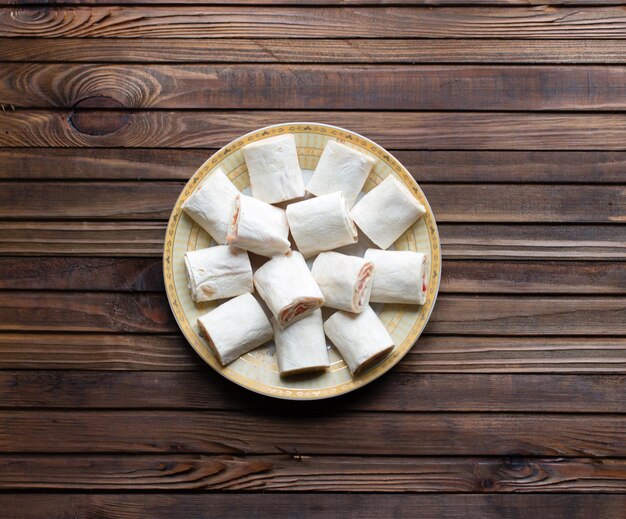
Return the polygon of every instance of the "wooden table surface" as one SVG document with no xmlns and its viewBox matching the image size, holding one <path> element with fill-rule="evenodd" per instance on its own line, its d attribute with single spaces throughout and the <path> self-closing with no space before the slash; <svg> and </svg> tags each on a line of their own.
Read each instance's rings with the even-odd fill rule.
<svg viewBox="0 0 626 519">
<path fill-rule="evenodd" d="M 614 0 L 557 0 L 551 7 L 534 0 L 238 0 L 229 5 L 189 0 L 67 0 L 23 7 L 6 0 L 0 10 L 0 352 L 0 516 L 11 518 L 200 518 L 232 517 L 623 518 L 626 507 L 626 23 L 626 8 Z M 439 222 L 444 261 L 440 295 L 427 330 L 404 360 L 382 379 L 345 397 L 314 403 L 289 403 L 260 397 L 227 382 L 201 362 L 177 329 L 163 290 L 161 255 L 167 217 L 184 183 L 212 152 L 237 136 L 264 125 L 293 120 L 319 121 L 354 129 L 393 151 L 419 181 Z"/>
</svg>

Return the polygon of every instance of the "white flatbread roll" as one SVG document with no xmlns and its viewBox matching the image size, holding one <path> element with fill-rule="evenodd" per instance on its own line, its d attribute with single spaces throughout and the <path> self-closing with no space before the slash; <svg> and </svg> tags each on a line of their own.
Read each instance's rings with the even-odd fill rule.
<svg viewBox="0 0 626 519">
<path fill-rule="evenodd" d="M 425 209 L 404 185 L 390 174 L 381 183 L 366 194 L 355 206 L 351 212 L 351 216 L 359 228 L 381 249 L 387 249 L 412 225 L 425 213 Z"/>
<path fill-rule="evenodd" d="M 288 240 L 289 228 L 285 211 L 282 209 L 245 195 L 240 194 L 235 197 L 231 210 L 231 217 L 227 237 L 227 243 L 269 258 L 275 255 L 286 254 L 290 249 L 290 244 Z"/>
<path fill-rule="evenodd" d="M 306 259 L 322 251 L 331 250 L 349 244 L 356 243 L 358 235 L 357 230 L 351 218 L 344 198 L 340 191 L 288 205 L 286 211 L 291 232 L 300 252 Z"/>
<path fill-rule="evenodd" d="M 202 302 L 232 297 L 253 291 L 252 269 L 249 257 L 246 251 L 227 245 L 221 245 L 199 250 L 186 252 L 184 258 L 192 299 L 197 302 Z"/>
<path fill-rule="evenodd" d="M 390 353 L 394 346 L 393 340 L 385 327 L 371 307 L 367 306 L 361 313 L 357 314 L 340 311 L 333 314 L 324 324 L 325 333 L 337 348 L 342 356 L 352 374 L 356 377 L 371 367 Z"/>
<path fill-rule="evenodd" d="M 428 287 L 427 271 L 428 263 L 428 254 L 409 251 L 384 251 L 376 249 L 368 249 L 365 254 L 365 259 L 372 262 L 375 266 L 370 301 L 380 303 L 424 304 Z"/>
<path fill-rule="evenodd" d="M 270 340 L 273 336 L 273 330 L 270 322 L 259 303 L 251 294 L 247 293 L 225 302 L 206 314 L 198 318 L 198 325 L 209 346 L 222 365 L 226 365 L 246 353 Z"/>
<path fill-rule="evenodd" d="M 229 225 L 233 202 L 235 197 L 239 192 L 226 175 L 222 169 L 218 167 L 184 203 L 181 208 L 199 225 L 210 234 L 214 241 L 221 245 L 226 244 L 226 237 Z"/>
<path fill-rule="evenodd" d="M 304 184 L 297 154 L 297 150 L 294 135 L 286 134 L 261 140 L 247 145 L 242 148 L 250 179 L 252 195 L 256 198 L 271 204 L 289 200 L 304 196 L 305 192 Z"/>
<path fill-rule="evenodd" d="M 283 329 L 278 326 L 275 319 L 271 319 L 274 330 L 274 338 L 279 369 L 281 376 L 286 376 L 308 372 L 324 370 L 329 367 L 329 357 L 323 327 L 322 311 L 318 309 L 298 321 Z"/>
<path fill-rule="evenodd" d="M 313 264 L 311 271 L 325 298 L 325 306 L 356 313 L 361 312 L 368 305 L 374 272 L 374 264 L 361 257 L 347 255 L 336 252 L 325 252 L 319 254 Z"/>
<path fill-rule="evenodd" d="M 309 193 L 318 196 L 341 191 L 349 208 L 353 206 L 364 184 L 375 161 L 372 157 L 330 139 L 324 149 L 313 175 L 306 188 Z"/>
<path fill-rule="evenodd" d="M 288 255 L 282 256 L 276 256 L 256 270 L 253 277 L 255 286 L 260 296 L 265 302 L 274 316 L 278 325 L 282 328 L 310 314 L 324 304 L 324 297 L 313 277 L 302 255 L 297 250 Z"/>
</svg>

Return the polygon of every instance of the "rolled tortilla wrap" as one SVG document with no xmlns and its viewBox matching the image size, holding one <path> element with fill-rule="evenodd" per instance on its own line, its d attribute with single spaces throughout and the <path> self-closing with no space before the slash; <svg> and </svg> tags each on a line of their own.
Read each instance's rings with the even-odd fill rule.
<svg viewBox="0 0 626 519">
<path fill-rule="evenodd" d="M 355 206 L 351 212 L 351 216 L 360 229 L 381 249 L 387 249 L 416 221 L 425 213 L 425 209 L 404 185 L 390 174 L 381 183 L 366 194 Z"/>
<path fill-rule="evenodd" d="M 221 245 L 199 250 L 186 252 L 184 258 L 192 299 L 197 302 L 202 302 L 225 298 L 229 298 L 253 291 L 252 267 L 246 251 L 227 245 Z"/>
<path fill-rule="evenodd" d="M 311 271 L 325 298 L 325 306 L 356 313 L 360 312 L 367 307 L 369 301 L 374 269 L 374 264 L 360 257 L 347 255 L 335 252 L 325 252 L 318 255 L 313 264 Z"/>
<path fill-rule="evenodd" d="M 385 327 L 371 307 L 367 306 L 361 313 L 357 314 L 340 311 L 333 314 L 324 324 L 325 333 L 337 348 L 342 356 L 352 374 L 358 376 L 388 355 L 394 347 L 394 342 Z"/>
<path fill-rule="evenodd" d="M 281 376 L 285 376 L 315 371 L 320 371 L 329 367 L 329 357 L 323 327 L 322 313 L 319 309 L 282 330 L 273 317 L 272 322 L 278 364 Z"/>
<path fill-rule="evenodd" d="M 357 230 L 349 214 L 349 210 L 341 192 L 329 194 L 288 205 L 286 211 L 291 232 L 300 252 L 307 258 L 312 256 L 322 251 L 330 250 L 349 244 L 356 243 L 358 235 Z"/>
<path fill-rule="evenodd" d="M 384 251 L 376 249 L 367 249 L 365 259 L 372 262 L 375 266 L 372 288 L 370 298 L 371 302 L 385 303 L 424 304 L 428 287 L 427 271 L 429 255 L 411 251 Z"/>
<path fill-rule="evenodd" d="M 226 175 L 222 169 L 218 167 L 184 203 L 181 208 L 219 244 L 226 244 L 226 237 L 229 225 L 232 207 L 235 197 L 239 192 Z"/>
<path fill-rule="evenodd" d="M 310 272 L 302 255 L 297 250 L 288 255 L 282 256 L 276 256 L 256 270 L 253 277 L 255 286 L 260 296 L 265 302 L 274 316 L 278 325 L 282 328 L 310 314 L 323 305 L 324 297 Z"/>
<path fill-rule="evenodd" d="M 372 157 L 330 139 L 324 149 L 313 175 L 306 188 L 309 193 L 319 196 L 335 192 L 341 191 L 349 208 L 353 206 L 364 184 L 375 161 Z"/>
<path fill-rule="evenodd" d="M 206 314 L 198 318 L 198 325 L 209 346 L 220 362 L 224 366 L 235 360 L 242 355 L 272 339 L 273 333 L 271 323 L 257 300 L 251 294 L 247 293 L 225 302 Z"/>
<path fill-rule="evenodd" d="M 289 200 L 304 196 L 305 192 L 304 184 L 297 154 L 297 150 L 294 135 L 286 134 L 275 137 L 264 139 L 247 145 L 242 148 L 250 179 L 252 195 L 256 198 L 271 204 Z"/>
<path fill-rule="evenodd" d="M 285 211 L 282 209 L 245 195 L 237 194 L 232 207 L 230 224 L 226 241 L 231 245 L 268 257 L 287 253 L 290 249 L 290 244 L 288 240 L 289 228 Z"/>
</svg>

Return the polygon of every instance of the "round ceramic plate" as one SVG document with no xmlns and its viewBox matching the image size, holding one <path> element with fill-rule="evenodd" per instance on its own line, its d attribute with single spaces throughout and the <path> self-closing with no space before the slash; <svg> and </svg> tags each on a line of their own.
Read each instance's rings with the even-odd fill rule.
<svg viewBox="0 0 626 519">
<path fill-rule="evenodd" d="M 338 127 L 315 123 L 286 123 L 263 128 L 240 137 L 217 152 L 198 169 L 186 185 L 176 203 L 169 220 L 164 249 L 164 275 L 168 300 L 181 330 L 195 351 L 215 370 L 232 381 L 253 391 L 274 397 L 305 400 L 326 398 L 349 392 L 370 382 L 388 371 L 408 352 L 422 332 L 432 311 L 438 292 L 441 268 L 440 242 L 434 216 L 424 194 L 406 169 L 386 150 L 358 134 Z M 360 376 L 353 378 L 336 350 L 329 343 L 330 369 L 323 373 L 280 378 L 273 343 L 269 343 L 254 350 L 225 367 L 215 358 L 198 329 L 197 318 L 215 307 L 220 302 L 194 303 L 190 296 L 183 258 L 185 252 L 215 245 L 211 238 L 181 210 L 182 204 L 217 167 L 221 167 L 239 190 L 249 195 L 249 179 L 241 147 L 249 143 L 288 132 L 295 136 L 300 163 L 306 184 L 315 168 L 327 141 L 333 139 L 374 157 L 376 161 L 362 191 L 367 192 L 389 175 L 393 175 L 405 184 L 426 209 L 426 214 L 398 239 L 390 249 L 415 251 L 428 253 L 430 258 L 428 291 L 425 305 L 372 305 L 393 338 L 396 346 L 389 356 Z M 361 256 L 370 243 L 359 230 L 359 243 L 344 251 Z"/>
</svg>

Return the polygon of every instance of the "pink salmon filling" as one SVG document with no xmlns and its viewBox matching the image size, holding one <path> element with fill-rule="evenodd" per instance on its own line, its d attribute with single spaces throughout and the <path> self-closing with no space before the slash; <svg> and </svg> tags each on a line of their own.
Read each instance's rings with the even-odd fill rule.
<svg viewBox="0 0 626 519">
<path fill-rule="evenodd" d="M 238 238 L 238 229 L 240 213 L 240 195 L 235 198 L 234 206 L 233 215 L 230 222 L 228 231 L 226 239 L 228 243 L 230 243 Z"/>
<path fill-rule="evenodd" d="M 361 310 L 365 302 L 365 298 L 367 291 L 367 286 L 371 283 L 373 270 L 373 263 L 366 263 L 361 270 L 358 277 L 354 295 L 353 296 L 353 306 L 355 310 Z"/>
<path fill-rule="evenodd" d="M 318 306 L 314 302 L 308 301 L 304 301 L 300 300 L 294 304 L 282 310 L 279 317 L 282 324 L 286 324 L 290 322 L 297 317 L 301 315 L 307 311 L 312 308 L 316 308 Z"/>
</svg>

